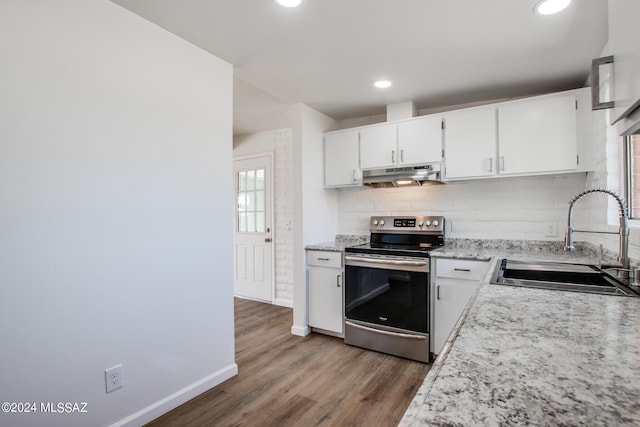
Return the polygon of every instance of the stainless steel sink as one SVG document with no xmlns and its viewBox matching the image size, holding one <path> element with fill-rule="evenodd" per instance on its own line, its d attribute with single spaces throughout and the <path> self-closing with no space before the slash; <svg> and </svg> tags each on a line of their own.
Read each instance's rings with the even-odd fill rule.
<svg viewBox="0 0 640 427">
<path fill-rule="evenodd" d="M 491 280 L 492 284 L 528 287 L 559 290 L 592 293 L 633 296 L 640 296 L 639 293 L 605 271 L 593 265 L 544 262 L 535 263 L 515 261 L 503 259 L 497 265 Z"/>
</svg>

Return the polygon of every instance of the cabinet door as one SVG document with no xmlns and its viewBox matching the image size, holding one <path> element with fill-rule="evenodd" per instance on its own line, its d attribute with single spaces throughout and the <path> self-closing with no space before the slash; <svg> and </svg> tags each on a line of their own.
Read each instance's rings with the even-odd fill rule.
<svg viewBox="0 0 640 427">
<path fill-rule="evenodd" d="M 496 122 L 496 114 L 494 108 L 455 112 L 445 116 L 445 134 L 444 138 L 445 152 L 445 174 L 447 179 L 491 176 L 496 173 L 496 145 L 497 141 Z"/>
<path fill-rule="evenodd" d="M 398 158 L 400 166 L 407 165 L 414 165 L 435 162 L 440 162 L 442 159 L 442 117 L 426 117 L 398 123 L 397 135 L 398 137 Z"/>
<path fill-rule="evenodd" d="M 342 290 L 343 274 L 341 269 L 321 267 L 314 267 L 309 267 L 309 277 L 308 281 L 309 285 L 308 301 L 309 313 L 309 325 L 318 328 L 338 333 L 343 333 L 343 294 Z"/>
<path fill-rule="evenodd" d="M 329 187 L 350 186 L 361 184 L 361 176 L 359 168 L 359 134 L 358 130 L 353 130 L 336 133 L 326 134 L 324 138 L 325 162 L 325 186 Z"/>
<path fill-rule="evenodd" d="M 478 281 L 471 281 L 448 279 L 436 279 L 435 284 L 435 300 L 434 309 L 435 313 L 434 326 L 434 347 L 433 352 L 439 354 L 443 346 L 453 329 L 466 305 L 469 301 L 478 285 Z"/>
<path fill-rule="evenodd" d="M 499 106 L 498 110 L 499 148 L 499 174 L 525 174 L 575 170 L 577 166 L 576 111 L 576 101 L 574 93 L 521 101 Z"/>
<path fill-rule="evenodd" d="M 392 167 L 397 165 L 398 158 L 397 145 L 397 124 L 386 124 L 384 125 L 379 125 L 362 128 L 360 131 L 361 144 L 360 145 L 360 156 L 362 169 L 371 169 L 385 167 Z"/>
</svg>

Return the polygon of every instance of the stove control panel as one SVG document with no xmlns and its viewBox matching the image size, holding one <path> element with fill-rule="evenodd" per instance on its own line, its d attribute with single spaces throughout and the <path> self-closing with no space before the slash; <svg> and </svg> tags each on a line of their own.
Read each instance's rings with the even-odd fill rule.
<svg viewBox="0 0 640 427">
<path fill-rule="evenodd" d="M 443 216 L 373 216 L 370 220 L 370 232 L 388 232 L 392 231 L 410 233 L 437 233 L 444 234 L 444 230 L 445 220 Z"/>
</svg>

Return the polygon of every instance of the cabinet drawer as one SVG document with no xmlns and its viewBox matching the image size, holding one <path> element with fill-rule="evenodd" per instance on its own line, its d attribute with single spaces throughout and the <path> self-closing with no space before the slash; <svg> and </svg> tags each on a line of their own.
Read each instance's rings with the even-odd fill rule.
<svg viewBox="0 0 640 427">
<path fill-rule="evenodd" d="M 450 278 L 472 280 L 478 281 L 484 277 L 487 272 L 488 266 L 488 262 L 484 261 L 463 260 L 455 259 L 436 259 L 436 277 Z"/>
<path fill-rule="evenodd" d="M 307 265 L 330 267 L 338 268 L 342 268 L 342 252 L 318 251 L 312 250 L 308 251 L 307 260 Z"/>
</svg>

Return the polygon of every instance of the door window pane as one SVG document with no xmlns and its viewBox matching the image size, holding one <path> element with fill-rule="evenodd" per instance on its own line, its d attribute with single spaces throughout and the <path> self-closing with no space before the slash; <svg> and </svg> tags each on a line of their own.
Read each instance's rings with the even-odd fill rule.
<svg viewBox="0 0 640 427">
<path fill-rule="evenodd" d="M 261 169 L 256 171 L 255 179 L 255 183 L 256 183 L 255 187 L 258 191 L 264 189 L 264 170 Z"/>
<path fill-rule="evenodd" d="M 255 171 L 251 170 L 253 171 L 247 171 L 246 189 L 249 191 L 250 190 L 254 190 L 255 186 L 254 185 L 254 179 Z"/>
<path fill-rule="evenodd" d="M 265 233 L 265 169 L 254 169 L 256 170 L 239 171 L 237 175 L 237 230 L 240 232 L 252 232 Z"/>
<path fill-rule="evenodd" d="M 264 232 L 265 228 L 265 225 L 264 220 L 265 222 L 264 212 L 257 212 L 256 215 L 256 231 L 260 232 Z"/>
<path fill-rule="evenodd" d="M 256 195 L 255 193 L 256 198 L 255 203 L 256 211 L 264 211 L 264 205 L 265 207 L 264 200 L 264 192 L 265 191 L 261 190 L 260 191 L 256 191 Z"/>
<path fill-rule="evenodd" d="M 246 232 L 247 231 L 246 222 L 246 214 L 244 213 L 240 213 L 239 211 L 238 218 L 238 231 L 242 232 Z"/>
<path fill-rule="evenodd" d="M 244 171 L 238 173 L 238 187 L 240 191 L 244 191 L 246 188 L 246 172 Z"/>
<path fill-rule="evenodd" d="M 247 232 L 256 232 L 255 221 L 255 212 L 248 212 L 247 215 Z"/>
</svg>

